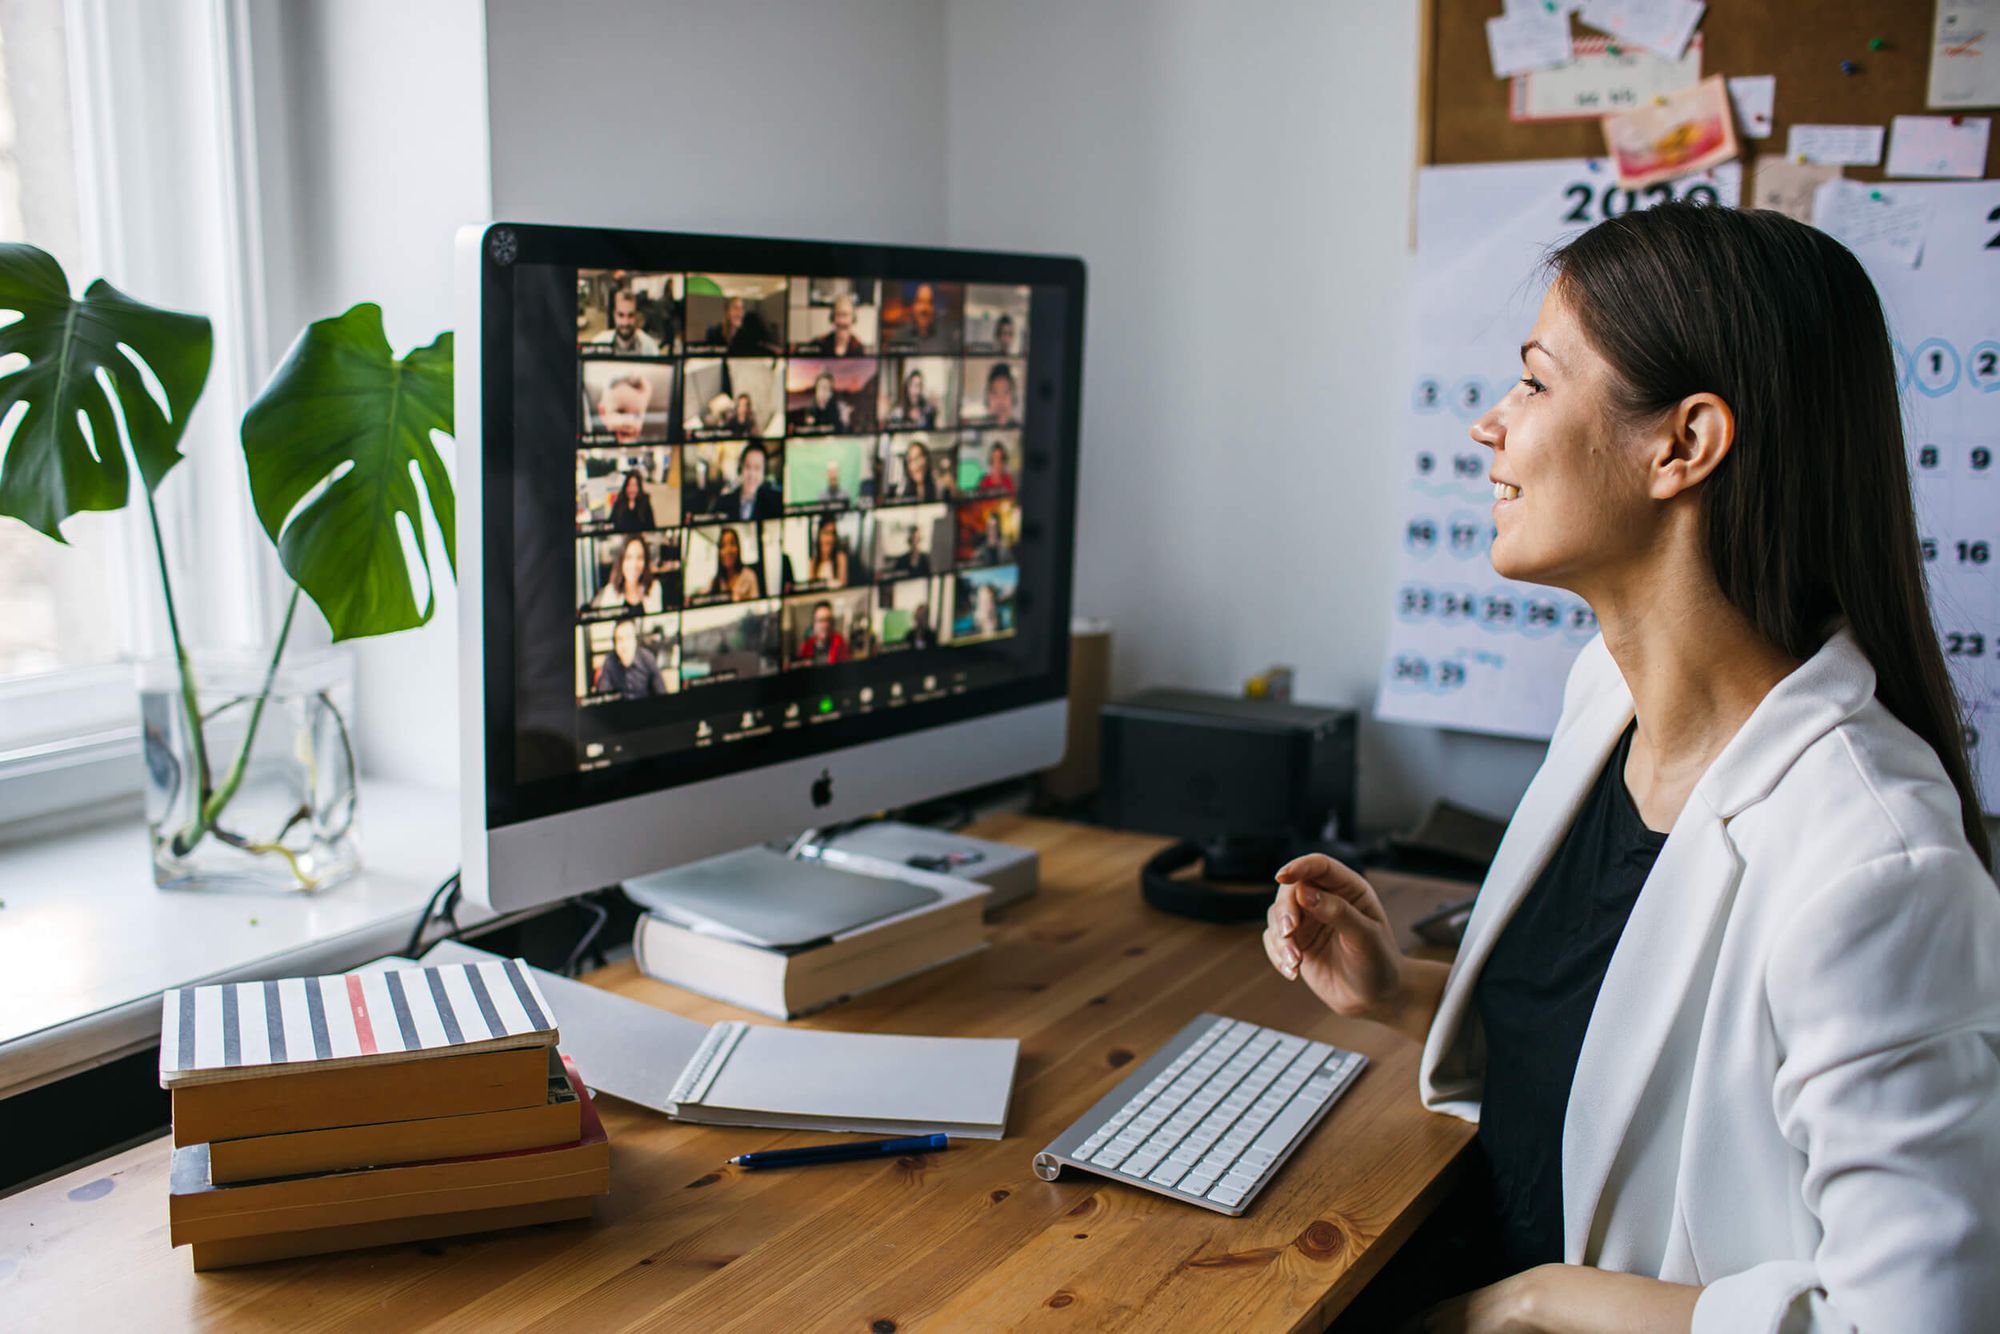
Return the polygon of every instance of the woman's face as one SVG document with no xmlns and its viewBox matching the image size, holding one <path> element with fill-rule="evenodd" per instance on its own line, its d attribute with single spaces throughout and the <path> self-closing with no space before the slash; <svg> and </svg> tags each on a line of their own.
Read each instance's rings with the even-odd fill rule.
<svg viewBox="0 0 2000 1334">
<path fill-rule="evenodd" d="M 928 477 L 928 454 L 921 446 L 913 445 L 906 451 L 905 462 L 906 476 L 913 485 L 921 485 Z"/>
<path fill-rule="evenodd" d="M 925 396 L 924 383 L 922 372 L 912 371 L 906 379 L 906 397 L 909 403 L 916 405 L 922 404 Z"/>
<path fill-rule="evenodd" d="M 817 544 L 820 555 L 830 558 L 836 553 L 838 537 L 836 527 L 831 523 L 823 523 L 818 530 Z"/>
<path fill-rule="evenodd" d="M 734 529 L 725 528 L 719 536 L 717 545 L 719 562 L 723 568 L 733 570 L 740 564 L 741 555 L 739 537 Z"/>
<path fill-rule="evenodd" d="M 1524 346 L 1522 379 L 1471 428 L 1472 439 L 1492 450 L 1490 477 L 1495 483 L 1491 564 L 1502 577 L 1578 590 L 1579 581 L 1592 581 L 1644 549 L 1660 523 L 1660 507 L 1647 492 L 1653 449 L 1646 434 L 1616 420 L 1613 369 L 1587 340 L 1582 327 L 1562 299 L 1559 281 L 1547 294 Z"/>
<path fill-rule="evenodd" d="M 747 394 L 738 396 L 736 400 L 736 415 L 739 420 L 747 421 L 753 419 L 754 413 L 751 398 Z"/>
<path fill-rule="evenodd" d="M 641 485 L 639 477 L 635 474 L 627 473 L 623 489 L 623 500 L 629 506 L 636 505 L 640 497 Z"/>
<path fill-rule="evenodd" d="M 633 539 L 626 544 L 621 557 L 621 587 L 628 595 L 638 590 L 647 567 L 647 553 L 643 541 Z"/>
<path fill-rule="evenodd" d="M 826 374 L 822 374 L 816 378 L 814 388 L 814 396 L 816 405 L 822 407 L 828 404 L 834 398 L 834 385 L 831 376 Z"/>
</svg>

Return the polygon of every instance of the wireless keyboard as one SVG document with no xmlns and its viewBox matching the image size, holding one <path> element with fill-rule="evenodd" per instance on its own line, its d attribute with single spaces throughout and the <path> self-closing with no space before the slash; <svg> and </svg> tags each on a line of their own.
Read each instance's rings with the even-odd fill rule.
<svg viewBox="0 0 2000 1334">
<path fill-rule="evenodd" d="M 1240 1216 L 1367 1063 L 1364 1055 L 1245 1022 L 1205 1013 L 1198 1016 L 1035 1157 L 1034 1169 L 1041 1179 L 1056 1180 L 1064 1166 L 1093 1172 L 1233 1216 Z"/>
</svg>

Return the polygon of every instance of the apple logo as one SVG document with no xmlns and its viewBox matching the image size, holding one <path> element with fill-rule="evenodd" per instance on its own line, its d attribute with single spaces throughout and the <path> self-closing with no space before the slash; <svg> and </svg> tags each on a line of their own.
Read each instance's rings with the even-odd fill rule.
<svg viewBox="0 0 2000 1334">
<path fill-rule="evenodd" d="M 823 808 L 832 801 L 832 780 L 829 771 L 823 769 L 821 775 L 813 782 L 810 792 L 811 801 L 815 808 Z"/>
</svg>

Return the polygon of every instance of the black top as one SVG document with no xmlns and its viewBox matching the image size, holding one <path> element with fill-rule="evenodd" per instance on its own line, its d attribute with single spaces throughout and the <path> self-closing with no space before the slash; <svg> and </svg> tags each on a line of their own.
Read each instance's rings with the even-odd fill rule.
<svg viewBox="0 0 2000 1334">
<path fill-rule="evenodd" d="M 1569 832 L 1498 938 L 1476 985 L 1474 999 L 1486 1035 L 1487 1065 L 1478 1136 L 1490 1167 L 1501 1251 L 1514 1270 L 1563 1259 L 1562 1141 L 1567 1104 L 1585 1032 L 1612 956 L 1638 895 L 1666 837 L 1643 824 L 1622 777 L 1634 729 L 1630 726 L 1580 807 Z"/>
</svg>

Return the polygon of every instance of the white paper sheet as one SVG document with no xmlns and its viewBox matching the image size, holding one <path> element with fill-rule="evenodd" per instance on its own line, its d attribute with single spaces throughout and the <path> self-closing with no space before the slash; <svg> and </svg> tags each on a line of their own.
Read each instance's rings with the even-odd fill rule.
<svg viewBox="0 0 2000 1334">
<path fill-rule="evenodd" d="M 1547 247 L 1606 217 L 1695 192 L 1730 206 L 1739 202 L 1741 167 L 1732 163 L 1700 176 L 1638 192 L 1623 190 L 1604 160 L 1560 160 L 1430 168 L 1420 174 L 1408 425 L 1397 500 L 1400 553 L 1377 715 L 1385 719 L 1528 737 L 1548 737 L 1559 711 L 1562 682 L 1576 651 L 1597 631 L 1594 616 L 1583 602 L 1560 591 L 1508 582 L 1496 576 L 1486 555 L 1492 536 L 1490 453 L 1467 436 L 1469 426 L 1519 378 L 1519 343 L 1531 326 L 1543 291 L 1535 278 Z"/>
<path fill-rule="evenodd" d="M 1740 133 L 1747 138 L 1766 138 L 1771 134 L 1774 122 L 1775 75 L 1754 75 L 1727 78 L 1727 85 Z"/>
<path fill-rule="evenodd" d="M 1609 48 L 1616 44 L 1600 36 L 1572 38 L 1572 61 L 1567 65 L 1531 72 L 1515 79 L 1510 90 L 1510 118 L 1516 121 L 1595 119 L 1607 113 L 1631 109 L 1699 83 L 1702 75 L 1702 43 L 1699 34 L 1678 61 L 1638 47 L 1622 47 L 1615 56 Z"/>
<path fill-rule="evenodd" d="M 1872 166 L 1881 163 L 1884 129 L 1878 125 L 1797 124 L 1789 128 L 1786 155 L 1796 160 L 1801 158 L 1810 163 L 1839 165 Z"/>
<path fill-rule="evenodd" d="M 1644 47 L 1673 59 L 1680 58 L 1701 19 L 1706 5 L 1698 0 L 1584 0 L 1579 9 L 1579 17 L 1585 23 L 1605 31 L 1621 41 Z"/>
<path fill-rule="evenodd" d="M 1934 109 L 2000 106 L 2000 0 L 1937 0 L 1926 105 Z"/>
<path fill-rule="evenodd" d="M 1814 191 L 1813 223 L 1861 255 L 1866 254 L 1907 267 L 1914 267 L 1922 258 L 1931 220 L 1928 204 L 1905 197 L 1902 191 L 1886 185 L 1867 185 L 1844 179 L 1829 180 Z"/>
<path fill-rule="evenodd" d="M 1931 116 L 1899 115 L 1893 119 L 1885 173 L 1891 176 L 1976 179 L 1983 177 L 1991 125 L 1990 118 L 1963 116 Z"/>
<path fill-rule="evenodd" d="M 1571 58 L 1569 18 L 1561 11 L 1524 10 L 1486 20 L 1486 29 L 1493 70 L 1496 77 L 1510 77 L 1531 71 L 1566 64 Z"/>
</svg>

